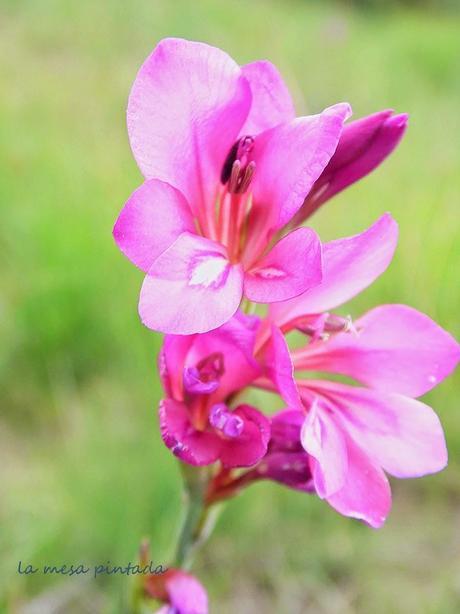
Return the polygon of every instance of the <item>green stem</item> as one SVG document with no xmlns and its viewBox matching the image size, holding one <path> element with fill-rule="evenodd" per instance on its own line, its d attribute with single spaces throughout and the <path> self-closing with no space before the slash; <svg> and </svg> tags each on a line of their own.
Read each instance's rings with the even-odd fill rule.
<svg viewBox="0 0 460 614">
<path fill-rule="evenodd" d="M 185 514 L 179 537 L 174 563 L 175 568 L 188 569 L 192 562 L 194 554 L 201 544 L 207 539 L 213 528 L 216 517 L 216 506 L 207 507 L 204 500 L 210 476 L 209 467 L 199 468 L 190 466 L 180 463 L 184 481 Z"/>
</svg>

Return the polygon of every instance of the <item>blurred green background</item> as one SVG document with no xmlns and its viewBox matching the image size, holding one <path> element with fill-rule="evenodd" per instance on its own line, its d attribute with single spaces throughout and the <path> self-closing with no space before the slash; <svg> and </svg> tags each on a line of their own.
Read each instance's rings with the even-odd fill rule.
<svg viewBox="0 0 460 614">
<path fill-rule="evenodd" d="M 400 244 L 389 272 L 342 312 L 356 315 L 380 302 L 405 302 L 424 311 L 456 335 L 460 332 L 458 315 L 460 152 L 460 18 L 452 3 L 339 3 L 296 1 L 181 1 L 0 0 L 0 249 L 2 253 L 0 307 L 0 470 L 0 611 L 23 613 L 120 613 L 128 579 L 119 575 L 81 583 L 76 579 L 17 575 L 17 563 L 124 563 L 135 558 L 141 536 L 151 536 L 153 559 L 167 564 L 180 513 L 180 481 L 175 461 L 159 440 L 155 407 L 161 394 L 155 364 L 160 338 L 140 325 L 136 307 L 142 275 L 115 249 L 110 228 L 124 201 L 141 180 L 128 145 L 124 118 L 127 96 L 138 67 L 160 38 L 171 35 L 203 40 L 224 48 L 241 63 L 266 57 L 279 66 L 292 90 L 299 113 L 316 112 L 337 101 L 350 100 L 356 117 L 387 107 L 410 113 L 410 129 L 401 147 L 378 171 L 325 206 L 311 222 L 325 240 L 361 231 L 387 209 L 400 221 Z M 452 378 L 426 397 L 439 413 L 446 430 L 451 464 L 442 474 L 418 480 L 394 483 L 394 509 L 385 527 L 377 532 L 340 516 L 319 500 L 264 482 L 227 505 L 211 541 L 197 559 L 195 569 L 209 590 L 212 612 L 323 613 L 456 613 L 460 611 L 460 455 L 459 384 Z"/>
</svg>

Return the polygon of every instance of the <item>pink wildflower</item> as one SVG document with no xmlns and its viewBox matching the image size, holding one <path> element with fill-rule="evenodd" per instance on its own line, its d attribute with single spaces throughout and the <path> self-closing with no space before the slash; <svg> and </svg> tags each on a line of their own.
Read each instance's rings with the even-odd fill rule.
<svg viewBox="0 0 460 614">
<path fill-rule="evenodd" d="M 265 60 L 240 67 L 224 52 L 205 44 L 176 39 L 165 39 L 159 44 L 140 69 L 132 89 L 128 106 L 128 129 L 133 152 L 146 181 L 128 200 L 115 225 L 114 237 L 122 252 L 147 274 L 141 292 L 139 309 L 142 320 L 149 327 L 166 333 L 187 334 L 209 331 L 228 321 L 237 310 L 243 295 L 255 302 L 267 303 L 289 299 L 321 282 L 321 245 L 316 233 L 311 229 L 299 228 L 283 236 L 283 232 L 328 164 L 336 149 L 344 122 L 350 114 L 349 104 L 337 104 L 318 115 L 296 118 L 289 93 L 275 67 Z"/>
<path fill-rule="evenodd" d="M 160 421 L 162 436 L 165 443 L 182 461 L 195 465 L 206 465 L 220 460 L 226 467 L 247 466 L 253 465 L 266 453 L 270 430 L 269 420 L 254 408 L 246 404 L 238 405 L 234 410 L 229 407 L 232 395 L 256 379 L 260 374 L 260 368 L 252 356 L 258 318 L 237 314 L 233 319 L 218 329 L 205 334 L 186 336 L 166 336 L 160 357 L 160 369 L 165 389 L 169 397 L 160 402 Z"/>
<path fill-rule="evenodd" d="M 208 614 L 208 600 L 206 592 L 201 583 L 191 574 L 179 569 L 172 568 L 160 575 L 151 575 L 145 580 L 144 587 L 145 593 L 152 598 L 165 603 L 165 605 L 155 612 L 157 614 Z"/>
<path fill-rule="evenodd" d="M 320 286 L 285 304 L 271 308 L 272 327 L 268 338 L 266 326 L 262 337 L 270 341 L 266 354 L 267 372 L 291 410 L 275 419 L 288 421 L 292 428 L 297 428 L 302 446 L 309 459 L 305 482 L 311 476 L 315 491 L 340 513 L 361 519 L 376 528 L 382 525 L 390 509 L 391 491 L 384 472 L 399 478 L 417 477 L 442 470 L 448 461 L 442 427 L 433 409 L 414 398 L 427 392 L 448 376 L 459 360 L 460 347 L 452 337 L 424 314 L 404 305 L 385 305 L 372 310 L 351 325 L 350 319 L 328 314 L 318 315 L 321 310 L 331 308 L 350 298 L 377 277 L 388 264 L 394 249 L 396 229 L 390 218 L 385 216 L 365 233 L 325 245 L 324 253 L 324 278 Z M 317 371 L 346 375 L 368 388 L 318 379 L 294 379 L 294 369 L 299 374 Z M 286 332 L 296 327 L 310 336 L 310 341 L 304 348 L 290 351 L 277 325 Z M 267 463 L 267 476 L 297 488 L 280 474 L 273 476 L 273 469 Z"/>
</svg>

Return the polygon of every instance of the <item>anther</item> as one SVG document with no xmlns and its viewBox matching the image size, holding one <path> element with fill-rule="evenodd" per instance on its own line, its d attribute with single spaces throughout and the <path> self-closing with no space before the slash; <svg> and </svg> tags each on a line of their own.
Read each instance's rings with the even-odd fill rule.
<svg viewBox="0 0 460 614">
<path fill-rule="evenodd" d="M 255 167 L 255 163 L 249 161 L 250 155 L 254 145 L 254 138 L 250 136 L 243 137 L 233 145 L 228 154 L 223 166 L 220 179 L 223 184 L 228 183 L 228 190 L 230 193 L 239 194 L 243 193 L 248 189 L 254 173 Z"/>
</svg>

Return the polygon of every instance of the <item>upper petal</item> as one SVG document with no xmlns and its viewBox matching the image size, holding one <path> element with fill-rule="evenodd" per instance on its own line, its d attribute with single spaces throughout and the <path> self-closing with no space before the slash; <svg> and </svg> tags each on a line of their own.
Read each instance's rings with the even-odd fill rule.
<svg viewBox="0 0 460 614">
<path fill-rule="evenodd" d="M 397 242 L 398 231 L 397 224 L 388 213 L 379 218 L 370 228 L 360 234 L 333 241 L 323 244 L 322 277 L 321 283 L 295 298 L 285 302 L 270 305 L 269 316 L 277 325 L 281 327 L 301 316 L 323 312 L 335 307 L 347 301 L 364 289 L 383 273 L 391 261 Z"/>
<path fill-rule="evenodd" d="M 220 378 L 218 387 L 211 400 L 216 403 L 225 399 L 232 393 L 245 387 L 260 374 L 260 368 L 253 356 L 253 350 L 258 320 L 259 319 L 239 313 L 221 327 L 207 333 L 194 336 L 185 362 L 186 366 L 196 364 L 205 357 L 215 353 L 220 353 L 223 358 L 223 373 Z"/>
<path fill-rule="evenodd" d="M 294 106 L 289 91 L 276 67 L 271 62 L 262 60 L 253 62 L 242 66 L 242 73 L 249 83 L 252 95 L 252 105 L 247 119 L 241 131 L 242 135 L 256 135 L 263 131 L 282 123 L 291 121 L 295 116 Z"/>
<path fill-rule="evenodd" d="M 261 303 L 271 303 L 277 301 L 283 301 L 299 295 L 307 289 L 315 286 L 320 283 L 322 275 L 321 266 L 321 243 L 319 237 L 311 228 L 300 228 L 293 231 L 284 237 L 244 275 L 244 293 L 250 300 Z"/>
<path fill-rule="evenodd" d="M 158 180 L 148 180 L 141 185 L 130 197 L 121 212 L 115 224 L 113 231 L 114 238 L 121 251 L 138 267 L 147 272 L 157 257 L 174 242 L 181 233 L 185 231 L 193 232 L 194 228 L 193 217 L 187 202 L 180 192 L 168 184 Z"/>
<path fill-rule="evenodd" d="M 206 332 L 218 327 L 230 319 L 236 311 L 241 300 L 242 292 L 243 275 L 240 267 L 231 265 L 227 260 L 224 248 L 217 243 L 189 233 L 183 233 L 173 244 L 155 260 L 144 281 L 141 291 L 139 306 L 139 313 L 144 324 L 150 328 L 166 333 L 187 334 Z"/>
<path fill-rule="evenodd" d="M 346 436 L 348 469 L 345 483 L 339 491 L 327 498 L 328 503 L 341 514 L 362 520 L 374 528 L 378 528 L 382 526 L 391 508 L 391 492 L 389 483 L 382 469 L 355 443 L 351 437 Z"/>
<path fill-rule="evenodd" d="M 413 397 L 422 395 L 442 381 L 456 366 L 460 357 L 460 347 L 453 337 L 427 316 L 410 307 L 403 305 L 383 305 L 372 310 L 354 323 L 358 334 L 340 333 L 332 337 L 326 342 L 316 342 L 303 351 L 293 354 L 294 362 L 299 369 L 320 370 L 344 374 L 379 390 L 398 393 Z"/>
<path fill-rule="evenodd" d="M 281 124 L 262 133 L 256 137 L 252 154 L 252 158 L 256 165 L 252 186 L 253 200 L 249 224 L 249 247 L 252 241 L 260 241 L 260 235 L 269 237 L 273 232 L 287 224 L 300 207 L 309 191 L 329 161 L 335 150 L 344 122 L 351 112 L 349 105 L 344 103 L 330 107 L 318 115 L 297 118 L 290 122 Z"/>
<path fill-rule="evenodd" d="M 203 43 L 170 38 L 161 41 L 140 69 L 130 93 L 127 114 L 128 130 L 132 149 L 137 162 L 145 177 L 162 179 L 180 190 L 185 196 L 195 213 L 202 202 L 213 201 L 223 163 L 247 116 L 252 101 L 249 86 L 239 66 L 223 51 Z"/>
<path fill-rule="evenodd" d="M 397 394 L 391 394 L 332 382 L 308 381 L 308 386 L 328 398 L 339 413 L 345 427 L 364 450 L 389 473 L 399 478 L 417 477 L 442 470 L 447 465 L 447 452 L 443 429 L 435 412 L 428 406 L 416 400 Z"/>
</svg>

